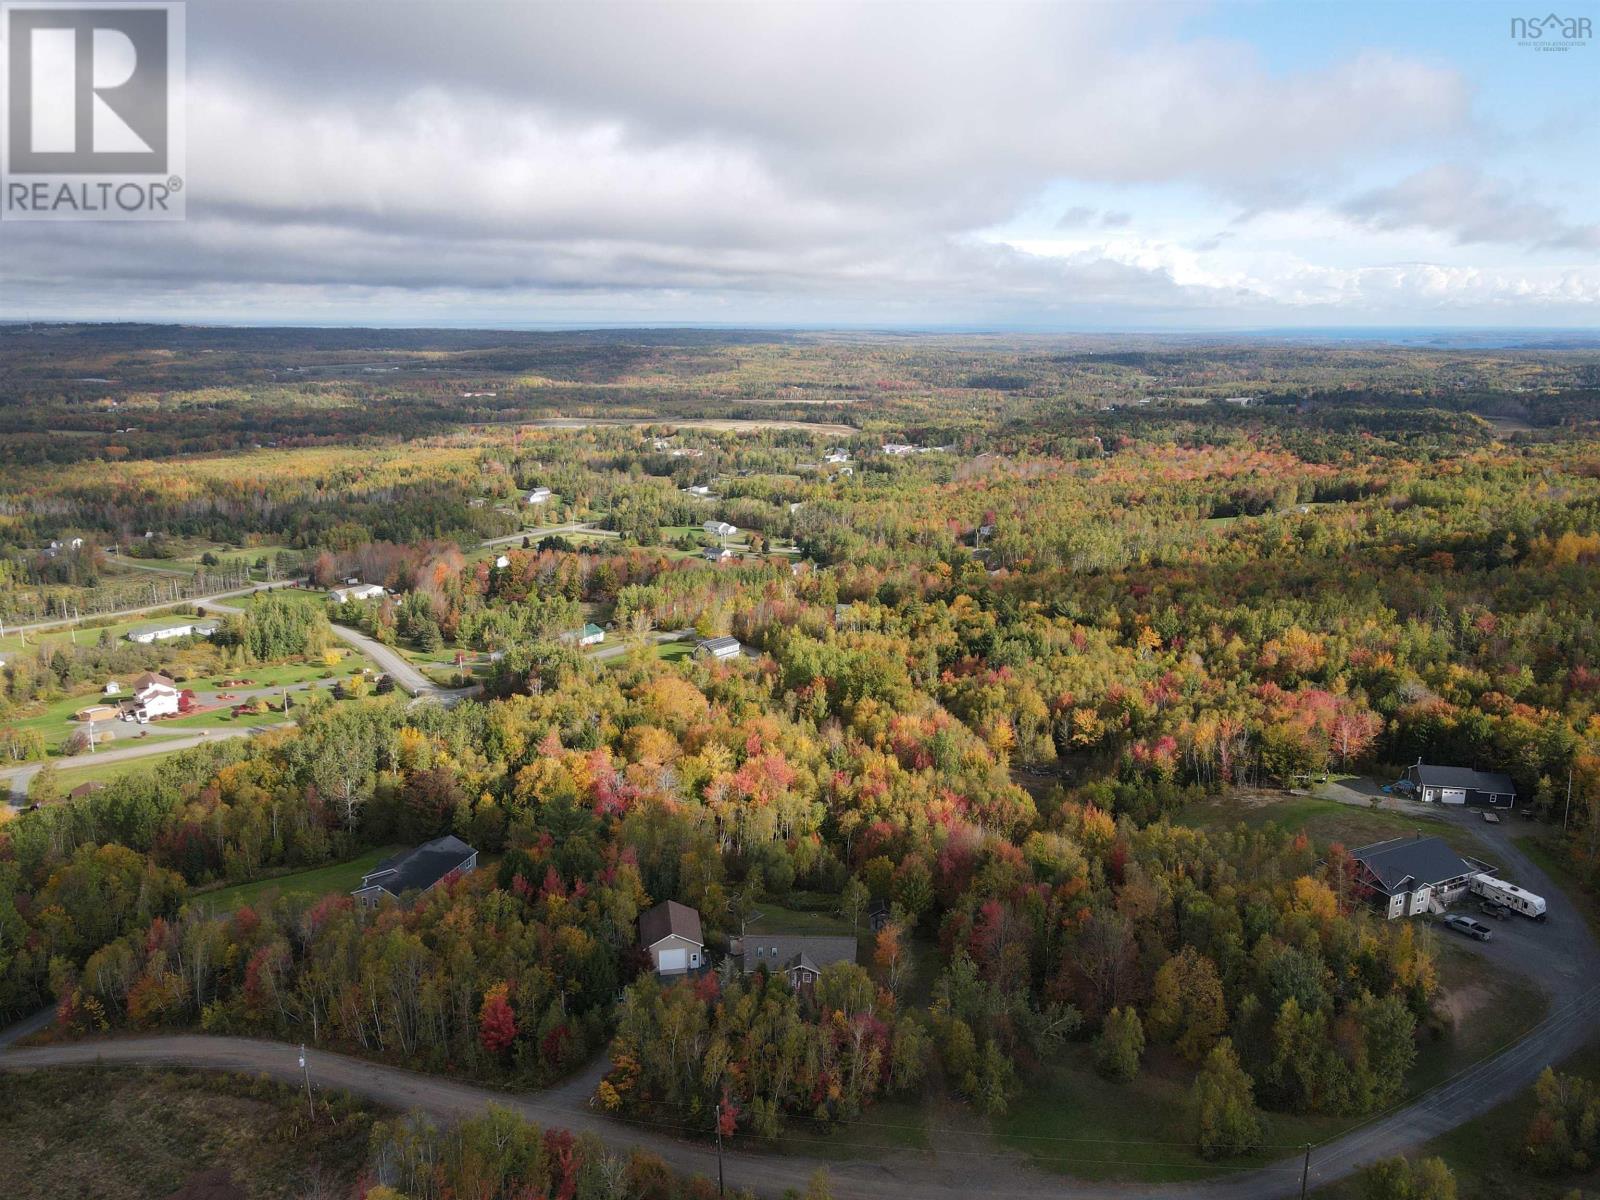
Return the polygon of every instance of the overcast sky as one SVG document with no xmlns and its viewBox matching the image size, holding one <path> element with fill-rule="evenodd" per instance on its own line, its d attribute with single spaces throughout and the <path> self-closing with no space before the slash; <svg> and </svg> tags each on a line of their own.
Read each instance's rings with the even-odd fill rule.
<svg viewBox="0 0 1600 1200">
<path fill-rule="evenodd" d="M 947 4 L 645 4 L 191 0 L 188 6 L 188 219 L 182 223 L 0 224 L 0 316 L 431 324 L 687 322 L 1140 329 L 1352 325 L 1600 326 L 1600 41 L 1555 54 L 1517 45 L 1509 21 L 1527 7 L 1488 3 Z M 1600 27 L 1600 6 L 1563 6 Z"/>
</svg>

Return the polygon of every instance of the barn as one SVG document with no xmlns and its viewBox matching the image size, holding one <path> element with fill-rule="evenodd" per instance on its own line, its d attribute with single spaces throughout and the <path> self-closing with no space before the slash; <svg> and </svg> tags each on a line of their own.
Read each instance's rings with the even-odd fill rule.
<svg viewBox="0 0 1600 1200">
<path fill-rule="evenodd" d="M 1515 785 L 1508 775 L 1464 768 L 1423 764 L 1419 762 L 1408 769 L 1406 778 L 1414 787 L 1417 798 L 1426 802 L 1510 810 L 1514 809 L 1517 797 Z"/>
</svg>

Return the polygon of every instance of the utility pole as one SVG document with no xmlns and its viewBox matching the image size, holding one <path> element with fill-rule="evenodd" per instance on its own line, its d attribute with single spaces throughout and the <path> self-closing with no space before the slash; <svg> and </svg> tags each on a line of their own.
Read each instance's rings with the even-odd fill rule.
<svg viewBox="0 0 1600 1200">
<path fill-rule="evenodd" d="M 1563 832 L 1567 830 L 1570 813 L 1570 807 L 1572 792 L 1572 768 L 1569 763 L 1569 768 L 1567 785 L 1565 806 L 1563 820 Z"/>
<path fill-rule="evenodd" d="M 718 1193 L 719 1197 L 724 1195 L 724 1188 L 723 1165 L 721 1119 L 722 1106 L 719 1101 L 716 1107 L 716 1128 L 718 1171 Z"/>
<path fill-rule="evenodd" d="M 1300 1192 L 1301 1200 L 1306 1200 L 1309 1171 L 1309 1165 L 1311 1149 L 1311 1143 L 1305 1143 L 1301 1190 Z"/>
<path fill-rule="evenodd" d="M 317 1121 L 317 1106 L 310 1096 L 310 1067 L 306 1060 L 306 1043 L 301 1042 L 301 1070 L 306 1073 L 306 1106 L 310 1111 L 310 1118 Z"/>
</svg>

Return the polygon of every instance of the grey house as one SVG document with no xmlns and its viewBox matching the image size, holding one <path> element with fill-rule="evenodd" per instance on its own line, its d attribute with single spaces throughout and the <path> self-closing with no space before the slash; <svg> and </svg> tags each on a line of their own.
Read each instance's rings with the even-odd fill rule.
<svg viewBox="0 0 1600 1200">
<path fill-rule="evenodd" d="M 386 859 L 363 877 L 361 886 L 351 892 L 365 907 L 375 907 L 385 895 L 396 899 L 408 892 L 426 893 L 447 877 L 469 873 L 476 869 L 478 852 L 455 835 L 447 835 Z"/>
<path fill-rule="evenodd" d="M 763 968 L 774 974 L 782 972 L 792 987 L 799 989 L 814 985 L 823 969 L 838 962 L 856 962 L 857 942 L 854 936 L 799 935 L 778 933 L 757 934 L 747 933 L 741 939 L 739 966 L 745 975 Z"/>
<path fill-rule="evenodd" d="M 1408 769 L 1406 777 L 1415 787 L 1418 799 L 1429 802 L 1513 810 L 1517 797 L 1515 785 L 1508 775 L 1457 767 L 1428 765 L 1419 762 Z"/>
<path fill-rule="evenodd" d="M 1418 836 L 1388 840 L 1351 851 L 1355 866 L 1355 883 L 1358 894 L 1374 902 L 1388 919 L 1440 910 L 1468 891 L 1472 878 L 1482 869 L 1467 862 L 1441 838 Z"/>
<path fill-rule="evenodd" d="M 703 931 L 698 910 L 674 901 L 665 901 L 644 912 L 639 919 L 641 945 L 650 954 L 655 972 L 663 977 L 699 970 L 705 962 Z"/>
</svg>

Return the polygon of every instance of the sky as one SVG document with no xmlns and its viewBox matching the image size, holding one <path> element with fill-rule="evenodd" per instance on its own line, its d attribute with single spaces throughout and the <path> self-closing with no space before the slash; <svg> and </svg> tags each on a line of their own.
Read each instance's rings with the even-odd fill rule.
<svg viewBox="0 0 1600 1200">
<path fill-rule="evenodd" d="M 192 0 L 187 6 L 187 220 L 182 222 L 0 222 L 0 319 L 116 319 L 383 325 L 679 324 L 1143 330 L 1410 326 L 1595 329 L 1600 311 L 1600 39 L 1554 54 L 1519 44 L 1510 27 L 1526 4 L 1258 0 L 1170 3 L 636 3 L 443 0 Z M 1600 23 L 1600 4 L 1562 4 L 1559 13 Z"/>
</svg>

